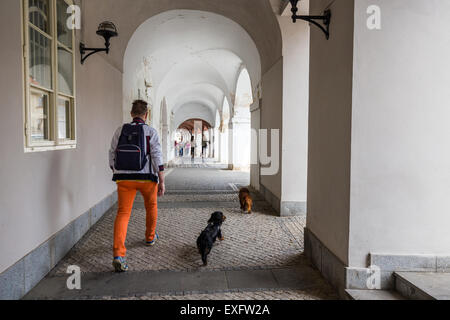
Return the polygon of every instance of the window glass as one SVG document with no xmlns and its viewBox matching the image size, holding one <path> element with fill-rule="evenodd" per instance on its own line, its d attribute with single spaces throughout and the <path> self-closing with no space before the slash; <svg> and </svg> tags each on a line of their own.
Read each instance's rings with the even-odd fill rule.
<svg viewBox="0 0 450 320">
<path fill-rule="evenodd" d="M 25 70 L 27 79 L 26 98 L 26 146 L 31 151 L 40 147 L 51 148 L 74 143 L 75 138 L 75 107 L 74 58 L 75 54 L 73 46 L 74 33 L 67 24 L 72 14 L 67 12 L 72 2 L 67 0 L 22 0 L 27 13 L 24 18 L 24 39 L 27 52 L 25 56 L 27 63 Z"/>
<path fill-rule="evenodd" d="M 62 47 L 58 47 L 58 88 L 59 92 L 72 96 L 73 96 L 73 54 Z"/>
<path fill-rule="evenodd" d="M 36 142 L 49 140 L 49 98 L 47 94 L 39 92 L 33 91 L 31 93 L 30 109 L 31 117 L 31 138 L 33 142 Z"/>
<path fill-rule="evenodd" d="M 71 103 L 68 99 L 60 98 L 58 100 L 58 138 L 61 139 L 66 140 L 70 140 L 71 138 Z"/>
<path fill-rule="evenodd" d="M 39 32 L 30 27 L 29 30 L 30 43 L 29 46 L 29 55 L 30 83 L 36 85 L 49 89 L 53 88 L 52 87 L 51 48 L 51 41 L 46 37 Z"/>
<path fill-rule="evenodd" d="M 29 0 L 29 20 L 32 24 L 40 29 L 45 33 L 50 34 L 50 7 L 49 0 Z"/>
<path fill-rule="evenodd" d="M 57 0 L 57 37 L 59 42 L 65 46 L 71 49 L 72 49 L 72 30 L 68 29 L 67 25 L 67 21 L 70 16 L 67 12 L 69 5 L 63 0 Z"/>
</svg>

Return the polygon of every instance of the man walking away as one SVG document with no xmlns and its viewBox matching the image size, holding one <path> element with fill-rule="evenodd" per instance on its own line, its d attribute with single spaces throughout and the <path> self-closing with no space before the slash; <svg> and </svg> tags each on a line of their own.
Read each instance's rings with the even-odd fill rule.
<svg viewBox="0 0 450 320">
<path fill-rule="evenodd" d="M 118 197 L 118 210 L 114 227 L 113 266 L 116 272 L 124 272 L 129 270 L 126 260 L 126 249 L 125 244 L 128 226 L 137 190 L 141 193 L 145 200 L 146 216 L 146 224 L 145 245 L 153 246 L 159 238 L 156 231 L 158 214 L 157 203 L 157 196 L 163 196 L 165 192 L 163 156 L 159 138 L 157 131 L 146 124 L 148 116 L 148 105 L 146 101 L 138 100 L 133 103 L 131 114 L 133 119 L 132 123 L 121 126 L 114 135 L 109 153 L 110 166 L 114 173 L 113 180 L 117 183 Z"/>
</svg>

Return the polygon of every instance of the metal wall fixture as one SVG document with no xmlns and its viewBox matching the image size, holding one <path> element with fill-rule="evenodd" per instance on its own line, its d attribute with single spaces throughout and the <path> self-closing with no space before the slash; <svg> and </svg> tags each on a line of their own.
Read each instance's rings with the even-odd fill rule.
<svg viewBox="0 0 450 320">
<path fill-rule="evenodd" d="M 97 31 L 97 35 L 102 36 L 105 40 L 105 48 L 87 48 L 84 43 L 80 43 L 81 64 L 84 64 L 85 60 L 92 55 L 101 52 L 106 52 L 106 54 L 109 54 L 110 46 L 110 39 L 118 36 L 117 28 L 112 22 L 106 21 L 100 24 Z M 87 54 L 85 53 L 90 52 Z"/>
<path fill-rule="evenodd" d="M 318 27 L 325 33 L 327 41 L 329 39 L 330 35 L 330 26 L 332 14 L 331 16 L 331 10 L 326 10 L 322 16 L 313 16 L 297 15 L 298 10 L 298 4 L 299 0 L 289 0 L 292 6 L 291 12 L 293 13 L 292 17 L 294 24 L 298 20 L 303 20 L 313 24 Z M 323 24 L 324 25 L 322 25 L 315 20 L 321 20 Z"/>
</svg>

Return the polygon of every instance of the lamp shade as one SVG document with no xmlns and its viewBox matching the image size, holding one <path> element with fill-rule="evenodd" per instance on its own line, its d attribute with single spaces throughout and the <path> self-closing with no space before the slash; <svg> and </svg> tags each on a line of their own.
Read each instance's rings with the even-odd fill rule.
<svg viewBox="0 0 450 320">
<path fill-rule="evenodd" d="M 113 37 L 117 37 L 118 35 L 117 29 L 113 22 L 105 21 L 100 24 L 96 33 L 101 36 L 105 38 L 106 42 L 109 42 L 109 39 Z"/>
</svg>

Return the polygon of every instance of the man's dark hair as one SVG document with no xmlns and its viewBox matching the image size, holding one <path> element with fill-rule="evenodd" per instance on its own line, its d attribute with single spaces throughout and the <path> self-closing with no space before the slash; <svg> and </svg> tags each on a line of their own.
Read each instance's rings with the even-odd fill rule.
<svg viewBox="0 0 450 320">
<path fill-rule="evenodd" d="M 142 117 L 146 115 L 148 111 L 148 104 L 146 101 L 142 100 L 137 100 L 133 102 L 132 107 L 131 113 L 133 117 Z"/>
</svg>

